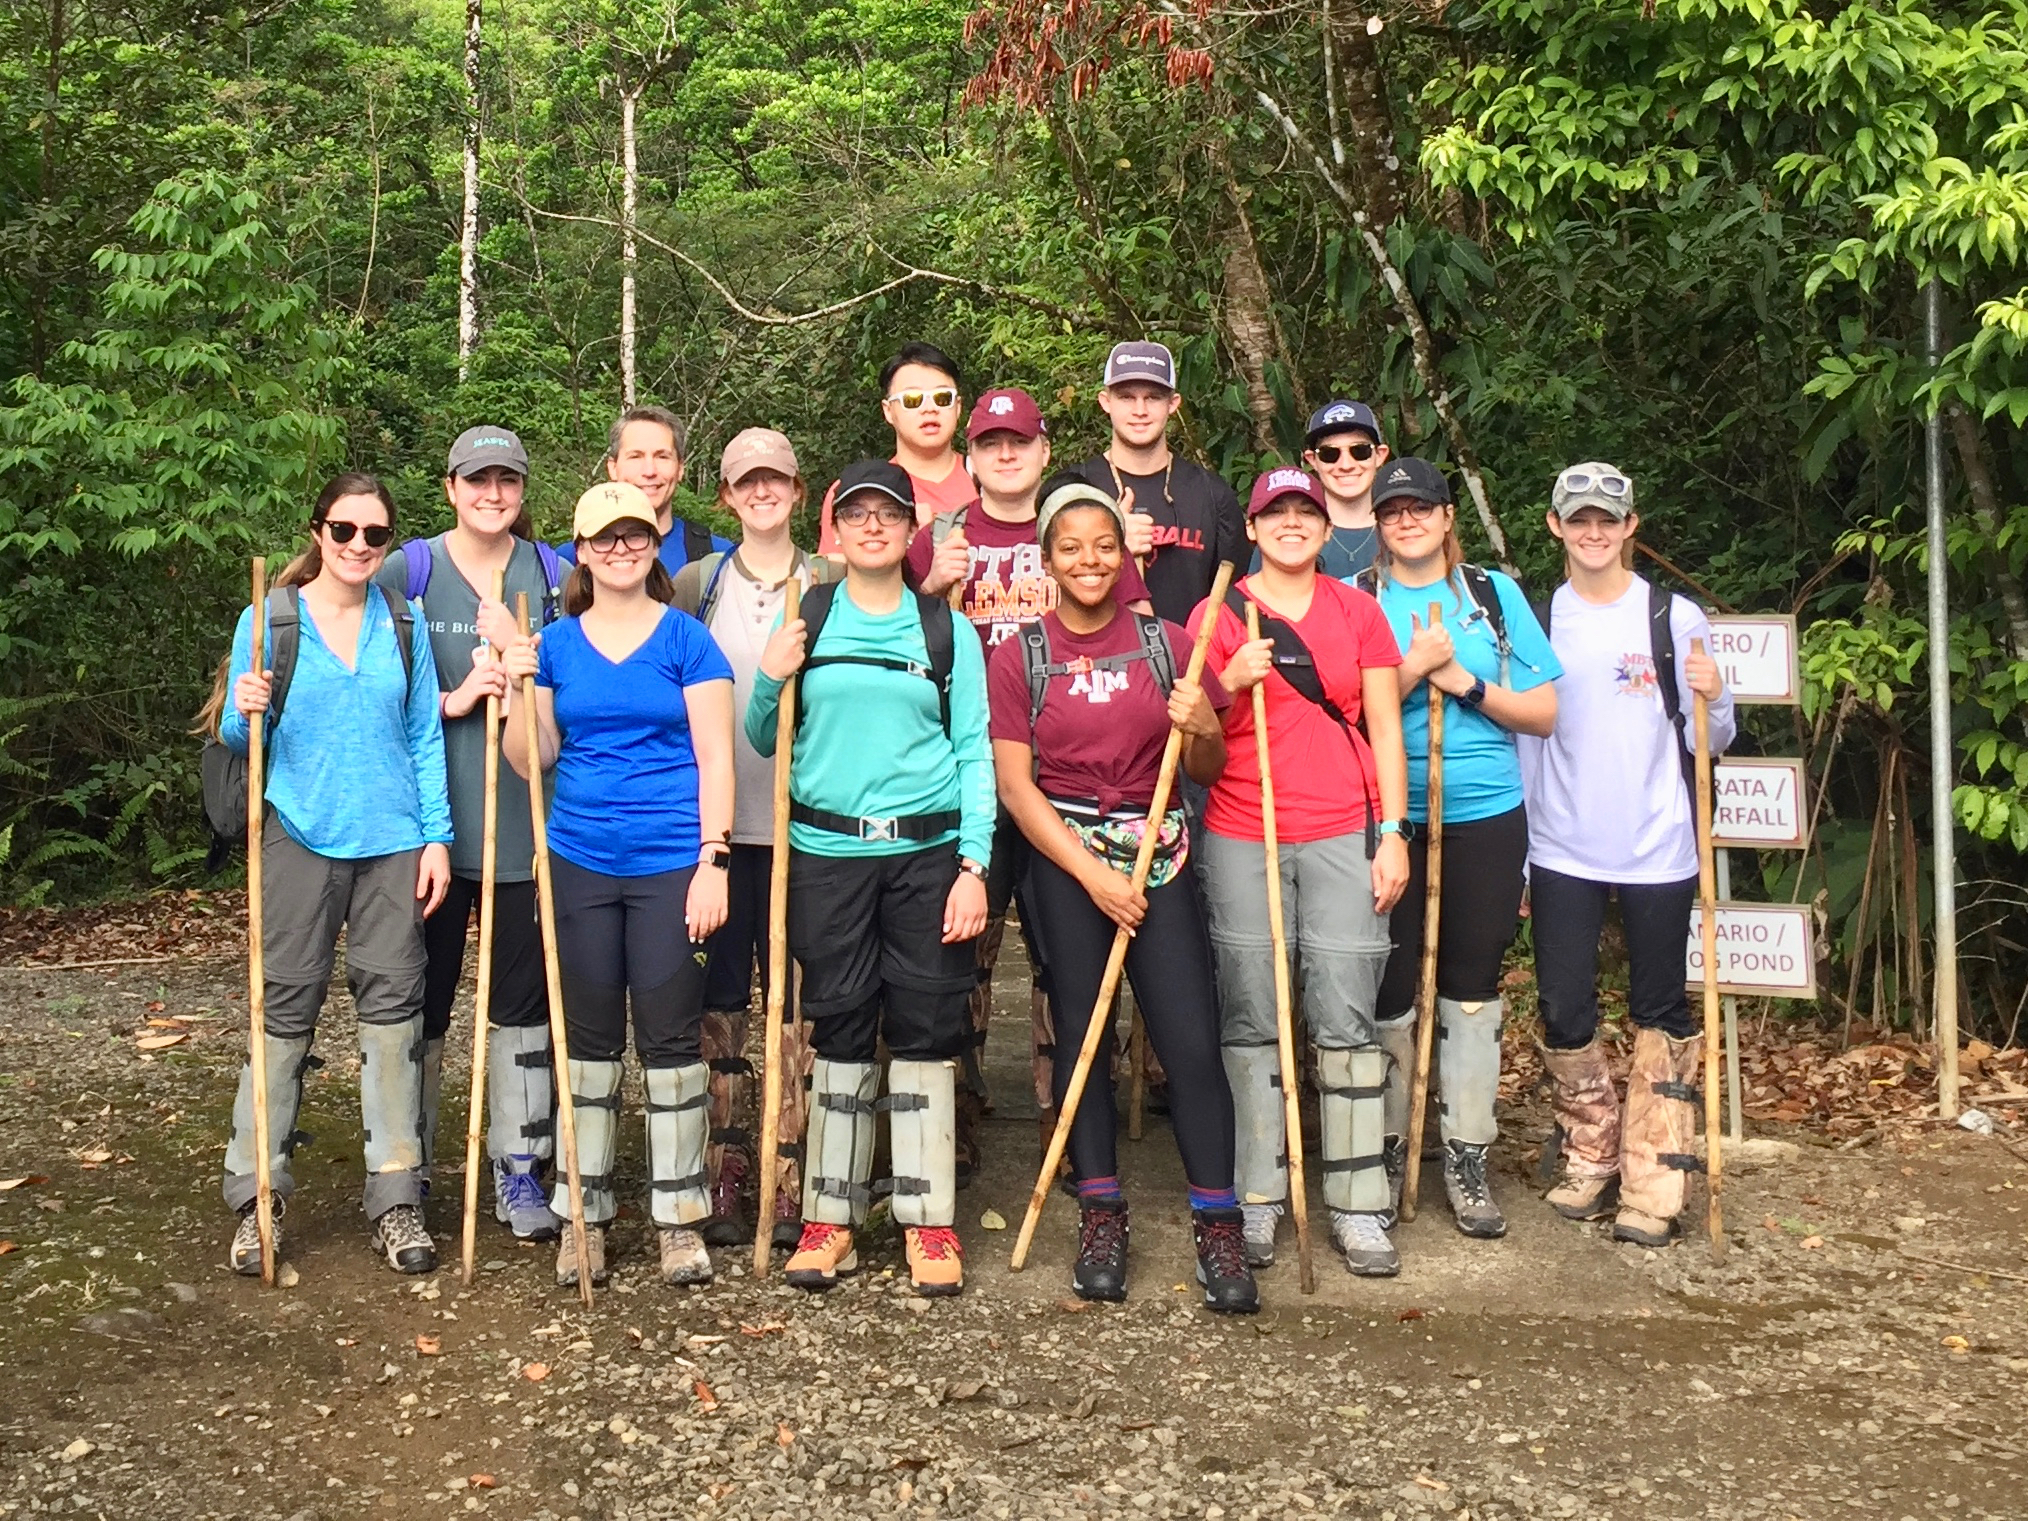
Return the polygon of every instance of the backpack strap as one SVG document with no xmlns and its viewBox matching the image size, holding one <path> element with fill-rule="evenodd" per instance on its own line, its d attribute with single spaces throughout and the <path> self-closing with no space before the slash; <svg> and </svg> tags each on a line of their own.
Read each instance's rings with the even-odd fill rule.
<svg viewBox="0 0 2028 1521">
<path fill-rule="evenodd" d="M 406 576 L 403 596 L 411 602 L 424 597 L 431 580 L 433 571 L 433 553 L 429 539 L 425 537 L 416 537 L 405 542 L 401 547 L 404 555 Z"/>
<path fill-rule="evenodd" d="M 1649 633 L 1651 657 L 1673 743 L 1694 805 L 1696 793 L 1694 754 L 1684 743 L 1681 723 L 1683 710 L 1677 678 L 1677 664 L 1672 623 L 1675 594 L 1650 583 Z"/>
<path fill-rule="evenodd" d="M 1485 619 L 1494 639 L 1500 663 L 1500 685 L 1507 685 L 1510 672 L 1512 649 L 1504 610 L 1498 594 L 1498 590 L 1489 573 L 1481 567 L 1467 562 L 1459 566 L 1459 575 L 1466 591 Z"/>
<path fill-rule="evenodd" d="M 1350 583 L 1356 588 L 1366 592 L 1378 600 L 1380 593 L 1380 576 L 1377 566 L 1369 564 L 1355 574 Z"/>
<path fill-rule="evenodd" d="M 1016 636 L 1021 645 L 1030 699 L 1030 724 L 1031 736 L 1044 704 L 1051 672 L 1047 634 L 1040 619 L 1019 625 Z"/>
<path fill-rule="evenodd" d="M 382 594 L 388 603 L 404 674 L 404 707 L 413 678 L 414 656 L 413 647 L 415 621 L 413 604 L 406 599 L 388 597 L 383 587 Z"/>
<path fill-rule="evenodd" d="M 727 552 L 712 551 L 699 562 L 699 577 L 702 585 L 695 616 L 708 627 L 720 594 L 721 579 L 733 557 Z"/>
<path fill-rule="evenodd" d="M 951 732 L 951 684 L 955 661 L 955 633 L 953 613 L 947 600 L 915 594 L 929 658 L 930 676 L 938 688 L 941 726 L 948 739 Z"/>
<path fill-rule="evenodd" d="M 292 679 L 300 641 L 300 590 L 296 585 L 275 586 L 268 592 L 267 607 L 268 639 L 268 668 L 272 684 L 267 721 L 271 726 L 279 721 Z"/>
<path fill-rule="evenodd" d="M 800 612 L 806 626 L 804 672 L 827 665 L 840 664 L 864 665 L 923 677 L 933 682 L 938 690 L 941 725 L 947 737 L 951 731 L 951 683 L 955 660 L 955 633 L 952 613 L 947 602 L 912 592 L 923 631 L 928 663 L 869 656 L 824 656 L 816 653 L 823 626 L 835 601 L 837 581 L 813 586 L 802 600 Z M 796 724 L 801 724 L 800 682 Z"/>
<path fill-rule="evenodd" d="M 711 531 L 703 525 L 683 519 L 683 540 L 686 563 L 698 561 L 713 552 L 714 547 Z"/>
<path fill-rule="evenodd" d="M 1147 660 L 1154 678 L 1165 699 L 1172 693 L 1177 679 L 1174 651 L 1170 644 L 1166 627 L 1159 616 L 1135 614 L 1140 632 L 1141 648 L 1139 657 Z"/>
<path fill-rule="evenodd" d="M 542 539 L 534 539 L 533 543 L 544 578 L 546 589 L 541 613 L 543 626 L 553 623 L 560 614 L 560 590 L 565 573 L 562 561 L 554 546 Z"/>
</svg>

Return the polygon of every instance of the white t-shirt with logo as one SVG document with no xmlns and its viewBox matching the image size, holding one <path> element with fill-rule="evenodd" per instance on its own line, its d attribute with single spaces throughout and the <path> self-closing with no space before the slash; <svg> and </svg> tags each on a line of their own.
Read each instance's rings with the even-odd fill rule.
<svg viewBox="0 0 2028 1521">
<path fill-rule="evenodd" d="M 1679 756 L 1694 743 L 1693 695 L 1682 672 L 1694 638 L 1710 642 L 1710 624 L 1701 609 L 1683 597 L 1672 598 L 1671 623 L 1681 709 L 1680 731 L 1672 734 L 1656 676 L 1649 625 L 1651 584 L 1637 575 L 1625 593 L 1609 605 L 1586 602 L 1565 582 L 1553 596 L 1549 633 L 1564 674 L 1555 682 L 1559 711 L 1550 738 L 1518 737 L 1530 832 L 1530 864 L 1593 881 L 1633 884 L 1675 883 L 1699 874 L 1693 806 Z M 1716 756 L 1737 736 L 1733 699 L 1728 691 L 1709 707 L 1710 744 Z"/>
</svg>

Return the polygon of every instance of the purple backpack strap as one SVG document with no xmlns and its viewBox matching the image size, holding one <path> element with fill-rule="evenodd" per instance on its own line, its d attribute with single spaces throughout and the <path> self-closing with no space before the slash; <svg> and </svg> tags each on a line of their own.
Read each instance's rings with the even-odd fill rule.
<svg viewBox="0 0 2028 1521">
<path fill-rule="evenodd" d="M 433 556 L 428 538 L 411 538 L 402 545 L 406 570 L 405 598 L 414 601 L 424 596 L 431 579 L 433 568 Z"/>
</svg>

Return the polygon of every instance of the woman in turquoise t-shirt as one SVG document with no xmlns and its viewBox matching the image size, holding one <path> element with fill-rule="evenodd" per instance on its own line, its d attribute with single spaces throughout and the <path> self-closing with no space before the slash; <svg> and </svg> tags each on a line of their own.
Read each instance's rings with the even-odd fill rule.
<svg viewBox="0 0 2028 1521">
<path fill-rule="evenodd" d="M 661 1273 L 668 1283 L 708 1282 L 713 1268 L 697 1227 L 711 1210 L 704 1179 L 709 1071 L 700 1054 L 705 941 L 725 920 L 733 789 L 732 670 L 699 622 L 669 605 L 673 586 L 658 560 L 653 509 L 637 487 L 612 481 L 587 490 L 576 506 L 573 530 L 580 560 L 565 587 L 564 616 L 539 638 L 518 637 L 502 659 L 514 681 L 535 675 L 540 755 L 529 757 L 523 720 L 506 724 L 505 749 L 510 764 L 525 777 L 533 764 L 556 769 L 548 833 L 570 1054 L 569 1065 L 593 1281 L 604 1278 L 604 1229 L 618 1211 L 612 1176 L 629 1000 L 645 1089 L 651 1213 L 659 1232 Z M 578 1264 L 568 1234 L 556 1262 L 558 1283 L 575 1283 Z M 561 1216 L 568 1207 L 560 1181 L 551 1206 Z"/>
<path fill-rule="evenodd" d="M 1519 586 L 1507 575 L 1466 564 L 1456 535 L 1453 496 L 1440 469 L 1412 457 L 1387 465 L 1373 491 L 1380 545 L 1373 568 L 1359 581 L 1378 598 L 1401 647 L 1402 729 L 1410 769 L 1411 880 L 1391 915 L 1392 951 L 1379 994 L 1381 1037 L 1392 1058 L 1387 1100 L 1385 1162 L 1397 1195 L 1405 1167 L 1409 1077 L 1415 1061 L 1414 1018 L 1425 934 L 1430 685 L 1444 693 L 1442 787 L 1446 858 L 1460 864 L 1441 883 L 1436 981 L 1443 1056 L 1440 1071 L 1444 1185 L 1458 1228 L 1469 1237 L 1500 1237 L 1507 1228 L 1488 1183 L 1488 1151 L 1498 1132 L 1493 1109 L 1500 1074 L 1501 962 L 1517 927 L 1529 843 L 1515 733 L 1546 735 L 1555 724 L 1558 663 Z"/>
</svg>

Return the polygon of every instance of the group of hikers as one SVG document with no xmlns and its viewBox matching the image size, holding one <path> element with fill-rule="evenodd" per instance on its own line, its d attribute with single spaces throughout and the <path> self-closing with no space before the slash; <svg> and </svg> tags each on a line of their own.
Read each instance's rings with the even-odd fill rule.
<svg viewBox="0 0 2028 1521">
<path fill-rule="evenodd" d="M 310 510 L 310 547 L 277 578 L 257 656 L 252 607 L 241 615 L 219 700 L 218 740 L 244 754 L 253 723 L 265 733 L 265 1079 L 275 1220 L 284 1217 L 304 1079 L 341 929 L 360 1040 L 366 1212 L 374 1248 L 397 1272 L 430 1272 L 437 1258 L 426 1224 L 445 1038 L 481 885 L 488 704 L 509 705 L 496 824 L 486 1138 L 497 1220 L 522 1241 L 561 1237 L 557 1282 L 579 1274 L 557 1146 L 556 1089 L 571 1097 L 591 1279 L 606 1275 L 629 1015 L 644 1097 L 649 1208 L 666 1282 L 708 1283 L 712 1248 L 771 1235 L 792 1284 L 822 1291 L 853 1270 L 868 1211 L 884 1195 L 920 1294 L 961 1291 L 957 1196 L 978 1166 L 993 967 L 1014 907 L 1031 964 L 1031 1058 L 1047 1138 L 1092 1018 L 1106 1025 L 1067 1147 L 1080 1214 L 1072 1288 L 1088 1300 L 1125 1298 L 1130 1221 L 1116 1151 L 1114 1012 L 1096 1007 L 1116 934 L 1186 1178 L 1203 1300 L 1213 1311 L 1252 1312 L 1290 1195 L 1261 751 L 1268 755 L 1288 972 L 1308 1046 L 1330 1239 L 1354 1275 L 1396 1274 L 1427 904 L 1431 690 L 1440 693 L 1443 857 L 1434 970 L 1441 1179 L 1458 1230 L 1485 1239 L 1507 1231 L 1488 1173 L 1501 1068 L 1502 966 L 1529 896 L 1544 1045 L 1564 1154 L 1550 1206 L 1644 1245 L 1666 1245 L 1686 1202 L 1701 1046 L 1682 975 L 1698 858 L 1687 759 L 1693 698 L 1707 701 L 1714 748 L 1730 742 L 1734 720 L 1698 608 L 1633 573 L 1634 482 L 1609 463 L 1573 464 L 1555 479 L 1546 528 L 1563 546 L 1567 578 L 1538 609 L 1510 576 L 1465 561 L 1445 473 L 1391 452 L 1368 405 L 1335 400 L 1311 417 L 1300 464 L 1263 469 L 1243 505 L 1221 477 L 1173 452 L 1177 365 L 1158 342 L 1114 346 L 1098 397 L 1112 430 L 1104 453 L 1058 470 L 1042 407 L 1020 388 L 966 398 L 958 365 L 930 344 L 908 344 L 879 373 L 894 457 L 846 465 L 822 500 L 817 554 L 790 538 L 810 485 L 789 438 L 749 427 L 723 448 L 716 499 L 740 527 L 731 544 L 674 515 L 686 428 L 659 406 L 628 407 L 611 426 L 603 480 L 578 498 L 568 544 L 531 536 L 528 453 L 507 427 L 471 427 L 450 448 L 443 482 L 455 526 L 398 544 L 394 498 L 369 474 L 337 475 Z M 797 986 L 783 1040 L 778 1152 L 759 1156 L 748 1014 L 768 976 L 776 736 L 791 732 L 786 935 Z M 1632 1065 L 1623 1105 L 1598 1036 L 1597 958 L 1607 899 L 1617 894 L 1631 966 Z M 236 1271 L 259 1272 L 252 1062 L 242 1073 L 224 1179 Z M 546 825 L 568 1062 L 553 1070 L 528 775 L 550 776 Z M 1149 817 L 1171 732 L 1182 741 L 1173 803 Z M 759 1171 L 776 1173 L 772 1218 L 754 1219 Z M 890 1176 L 873 1178 L 881 1114 Z M 1132 868 L 1153 828 L 1145 883 Z"/>
</svg>

